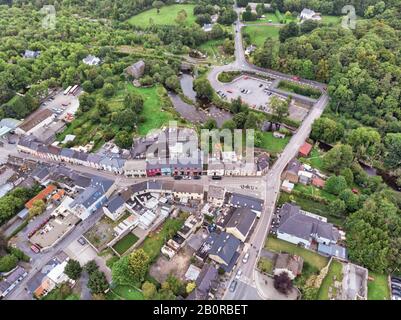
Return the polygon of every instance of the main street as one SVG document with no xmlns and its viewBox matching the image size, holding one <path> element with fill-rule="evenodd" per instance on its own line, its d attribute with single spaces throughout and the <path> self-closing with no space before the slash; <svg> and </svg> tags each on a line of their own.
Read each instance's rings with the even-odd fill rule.
<svg viewBox="0 0 401 320">
<path fill-rule="evenodd" d="M 245 265 L 242 261 L 244 253 L 240 256 L 237 268 L 242 270 L 242 274 L 238 282 L 235 292 L 226 291 L 223 299 L 232 300 L 259 299 L 266 299 L 260 286 L 255 276 L 258 271 L 256 269 L 257 262 L 264 245 L 269 229 L 273 213 L 275 209 L 281 182 L 281 175 L 289 161 L 297 155 L 299 149 L 308 137 L 314 120 L 320 117 L 324 110 L 327 104 L 329 99 L 324 89 L 325 85 L 317 82 L 301 79 L 298 82 L 314 86 L 322 91 L 322 95 L 319 100 L 315 103 L 301 125 L 291 139 L 267 175 L 264 176 L 262 180 L 265 185 L 264 203 L 264 210 L 252 235 L 249 241 L 250 246 L 248 250 L 249 254 L 249 258 Z M 238 18 L 234 28 L 235 30 L 235 60 L 232 64 L 214 68 L 209 75 L 209 80 L 214 88 L 218 87 L 218 82 L 217 77 L 220 72 L 225 71 L 237 71 L 258 72 L 274 78 L 280 78 L 292 81 L 292 76 L 286 75 L 275 71 L 263 69 L 255 66 L 247 62 L 244 53 L 242 42 L 241 29 L 243 25 Z M 239 8 L 235 8 L 239 16 Z M 230 282 L 234 280 L 235 271 L 233 276 Z"/>
</svg>

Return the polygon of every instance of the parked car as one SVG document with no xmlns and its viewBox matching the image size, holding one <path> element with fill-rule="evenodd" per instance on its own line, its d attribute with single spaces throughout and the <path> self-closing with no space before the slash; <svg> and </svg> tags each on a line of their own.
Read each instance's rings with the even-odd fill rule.
<svg viewBox="0 0 401 320">
<path fill-rule="evenodd" d="M 202 179 L 200 178 L 202 177 L 197 175 L 192 178 L 196 180 Z"/>
<path fill-rule="evenodd" d="M 81 245 L 84 245 L 88 242 L 82 237 L 81 237 L 77 240 Z"/>
<path fill-rule="evenodd" d="M 222 176 L 212 176 L 212 179 L 215 180 L 222 180 Z"/>
<path fill-rule="evenodd" d="M 293 75 L 292 80 L 298 81 L 301 79 L 297 76 L 294 76 Z"/>
<path fill-rule="evenodd" d="M 181 180 L 184 178 L 181 176 L 174 176 L 174 180 Z"/>
<path fill-rule="evenodd" d="M 230 292 L 234 292 L 236 288 L 237 284 L 237 281 L 235 280 L 233 281 L 232 281 L 229 287 Z"/>
<path fill-rule="evenodd" d="M 30 249 L 35 253 L 36 253 L 36 254 L 40 252 L 40 249 L 35 245 L 31 245 Z"/>
<path fill-rule="evenodd" d="M 243 263 L 247 263 L 247 262 L 249 258 L 249 252 L 247 252 L 244 256 L 242 260 Z"/>
<path fill-rule="evenodd" d="M 239 269 L 236 274 L 235 278 L 237 279 L 241 279 L 240 278 L 242 274 L 242 270 Z"/>
</svg>

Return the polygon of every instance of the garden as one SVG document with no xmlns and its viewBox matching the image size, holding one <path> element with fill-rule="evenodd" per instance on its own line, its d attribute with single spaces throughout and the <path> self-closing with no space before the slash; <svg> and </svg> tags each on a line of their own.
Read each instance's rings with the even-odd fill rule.
<svg viewBox="0 0 401 320">
<path fill-rule="evenodd" d="M 113 248 L 118 254 L 122 255 L 129 249 L 137 242 L 139 238 L 137 236 L 130 232 L 122 238 L 115 244 L 114 244 Z"/>
<path fill-rule="evenodd" d="M 368 300 L 389 300 L 390 298 L 390 291 L 388 283 L 388 276 L 386 275 L 374 273 L 369 271 L 368 290 Z"/>
</svg>

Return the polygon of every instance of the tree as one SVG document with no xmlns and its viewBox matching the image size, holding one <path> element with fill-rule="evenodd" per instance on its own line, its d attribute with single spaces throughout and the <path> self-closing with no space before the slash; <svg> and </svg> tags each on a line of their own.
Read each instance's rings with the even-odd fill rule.
<svg viewBox="0 0 401 320">
<path fill-rule="evenodd" d="M 176 297 L 172 291 L 169 283 L 165 281 L 165 282 L 162 283 L 162 287 L 161 288 L 158 292 L 157 296 L 157 300 L 175 300 L 176 298 Z"/>
<path fill-rule="evenodd" d="M 87 79 L 84 83 L 83 81 L 82 87 L 84 91 L 88 93 L 92 93 L 95 89 L 93 84 L 92 81 L 88 80 Z"/>
<path fill-rule="evenodd" d="M 175 92 L 178 92 L 181 87 L 179 79 L 176 75 L 172 75 L 166 79 L 165 84 L 167 88 Z"/>
<path fill-rule="evenodd" d="M 13 255 L 9 254 L 1 257 L 0 258 L 0 272 L 7 272 L 11 270 L 16 267 L 18 262 L 18 258 Z"/>
<path fill-rule="evenodd" d="M 157 14 L 161 13 L 160 12 L 161 7 L 165 6 L 164 5 L 164 2 L 160 1 L 155 1 L 152 3 L 152 7 L 157 9 Z"/>
<path fill-rule="evenodd" d="M 349 187 L 353 187 L 352 186 L 354 182 L 354 176 L 352 170 L 349 168 L 345 168 L 340 171 L 340 175 L 344 177 Z"/>
<path fill-rule="evenodd" d="M 130 272 L 129 257 L 130 256 L 124 256 L 119 260 L 114 263 L 112 269 L 112 275 L 113 283 L 115 283 L 119 285 L 136 285 L 138 281 L 137 280 L 135 276 Z"/>
<path fill-rule="evenodd" d="M 96 262 L 95 260 L 91 260 L 87 262 L 84 267 L 87 273 L 90 274 L 99 269 L 99 267 Z"/>
<path fill-rule="evenodd" d="M 235 43 L 234 41 L 229 39 L 225 39 L 223 43 L 223 50 L 225 54 L 229 55 L 233 55 L 235 51 Z"/>
<path fill-rule="evenodd" d="M 232 120 L 226 120 L 222 125 L 222 129 L 228 129 L 232 131 L 235 129 L 236 129 L 236 123 Z"/>
<path fill-rule="evenodd" d="M 346 210 L 346 205 L 344 201 L 340 199 L 337 199 L 329 203 L 328 208 L 328 213 L 332 216 L 342 217 Z"/>
<path fill-rule="evenodd" d="M 126 109 L 121 112 L 120 112 L 114 117 L 113 122 L 119 126 L 121 128 L 125 128 L 129 130 L 133 129 L 136 125 L 138 118 L 136 114 L 130 109 Z"/>
<path fill-rule="evenodd" d="M 123 104 L 125 109 L 129 109 L 138 114 L 139 113 L 142 111 L 144 103 L 144 99 L 143 99 L 142 95 L 138 94 L 134 92 L 128 92 L 126 96 L 124 98 Z"/>
<path fill-rule="evenodd" d="M 87 285 L 90 290 L 92 294 L 97 294 L 104 293 L 109 287 L 106 277 L 104 273 L 98 270 L 96 270 L 89 274 L 89 278 L 88 283 Z"/>
<path fill-rule="evenodd" d="M 148 270 L 149 262 L 149 257 L 145 252 L 143 249 L 138 249 L 129 255 L 129 270 L 136 282 L 142 282 Z"/>
<path fill-rule="evenodd" d="M 96 106 L 97 110 L 100 117 L 104 117 L 108 115 L 110 112 L 110 110 L 108 104 L 103 100 L 99 99 L 98 101 L 97 99 Z"/>
<path fill-rule="evenodd" d="M 242 111 L 243 109 L 242 101 L 240 96 L 236 97 L 238 98 L 232 100 L 230 107 L 231 112 L 235 115 L 236 114 Z"/>
<path fill-rule="evenodd" d="M 186 19 L 187 19 L 187 14 L 185 10 L 183 9 L 178 12 L 175 20 L 177 24 L 182 25 L 184 24 Z"/>
<path fill-rule="evenodd" d="M 289 277 L 287 272 L 283 272 L 279 274 L 274 276 L 274 288 L 281 293 L 286 295 L 291 291 L 293 286 L 292 283 L 291 279 Z"/>
<path fill-rule="evenodd" d="M 167 277 L 166 281 L 169 285 L 169 287 L 174 294 L 175 295 L 182 295 L 185 291 L 185 287 L 183 282 L 179 279 L 171 274 Z"/>
<path fill-rule="evenodd" d="M 106 83 L 103 88 L 103 96 L 106 97 L 110 98 L 111 97 L 115 94 L 115 89 L 113 85 L 114 84 L 108 83 Z"/>
<path fill-rule="evenodd" d="M 326 153 L 323 157 L 323 165 L 325 169 L 338 173 L 341 169 L 349 167 L 353 161 L 354 156 L 353 154 L 352 147 L 348 145 L 338 144 Z"/>
<path fill-rule="evenodd" d="M 347 188 L 347 183 L 344 177 L 342 176 L 336 176 L 332 175 L 334 176 L 329 177 L 326 182 L 324 188 L 324 190 L 330 193 L 335 195 L 339 195 L 343 190 Z"/>
<path fill-rule="evenodd" d="M 248 115 L 244 125 L 244 128 L 249 129 L 257 129 L 259 126 L 259 120 L 257 116 L 253 113 L 251 111 Z"/>
<path fill-rule="evenodd" d="M 204 78 L 197 78 L 193 83 L 195 93 L 196 91 L 196 96 L 200 99 L 209 100 L 207 101 L 212 101 L 214 93 L 214 91 L 210 84 L 208 80 Z"/>
<path fill-rule="evenodd" d="M 156 286 L 152 283 L 148 281 L 145 281 L 142 286 L 142 293 L 146 301 L 147 300 L 153 300 L 156 295 L 157 291 Z"/>
<path fill-rule="evenodd" d="M 387 167 L 392 169 L 401 167 L 401 133 L 390 133 L 385 136 L 384 142 L 386 150 L 386 155 L 384 161 L 384 162 Z"/>
<path fill-rule="evenodd" d="M 193 282 L 188 282 L 186 288 L 186 293 L 189 294 L 196 288 L 196 283 L 192 281 Z"/>
<path fill-rule="evenodd" d="M 278 122 L 282 122 L 285 116 L 287 116 L 289 112 L 289 101 L 280 99 L 276 96 L 273 96 L 270 100 L 270 105 L 274 119 Z"/>
<path fill-rule="evenodd" d="M 279 32 L 279 39 L 281 43 L 282 43 L 289 38 L 298 36 L 300 31 L 298 24 L 294 22 L 290 22 L 290 23 L 281 28 Z"/>
<path fill-rule="evenodd" d="M 365 127 L 361 127 L 356 129 L 352 130 L 347 139 L 348 142 L 352 147 L 358 158 L 363 159 L 369 159 L 372 157 L 377 157 L 381 142 L 381 138 L 379 133 L 374 129 Z"/>
<path fill-rule="evenodd" d="M 339 198 L 344 201 L 345 206 L 347 211 L 350 212 L 354 212 L 360 208 L 359 197 L 359 196 L 353 193 L 351 189 L 345 189 L 339 194 Z"/>
<path fill-rule="evenodd" d="M 128 149 L 132 146 L 132 142 L 133 142 L 132 136 L 129 132 L 122 130 L 117 133 L 114 139 L 115 144 L 119 147 L 123 149 Z"/>
<path fill-rule="evenodd" d="M 33 206 L 29 209 L 29 213 L 30 217 L 33 217 L 41 214 L 45 211 L 46 207 L 46 205 L 44 201 L 42 200 L 35 200 L 32 205 Z"/>
<path fill-rule="evenodd" d="M 204 129 L 212 130 L 217 128 L 217 123 L 215 119 L 211 118 L 209 118 L 205 123 L 203 126 Z"/>
<path fill-rule="evenodd" d="M 85 92 L 79 96 L 80 108 L 83 112 L 90 110 L 91 108 L 95 106 L 96 102 L 95 97 Z"/>
<path fill-rule="evenodd" d="M 64 272 L 70 279 L 74 280 L 78 280 L 80 277 L 82 272 L 82 268 L 80 264 L 77 260 L 69 259 L 65 267 Z"/>
<path fill-rule="evenodd" d="M 312 126 L 311 138 L 315 140 L 319 140 L 323 141 L 327 143 L 334 143 L 340 140 L 344 135 L 345 130 L 342 124 L 330 119 L 325 117 L 322 117 L 316 120 L 315 120 Z"/>
</svg>

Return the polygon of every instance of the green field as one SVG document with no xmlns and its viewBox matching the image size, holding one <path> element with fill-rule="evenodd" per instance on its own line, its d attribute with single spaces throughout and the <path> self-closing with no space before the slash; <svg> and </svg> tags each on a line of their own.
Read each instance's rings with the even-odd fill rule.
<svg viewBox="0 0 401 320">
<path fill-rule="evenodd" d="M 162 25 L 172 25 L 177 24 L 175 20 L 179 11 L 185 10 L 187 14 L 187 19 L 185 20 L 185 24 L 188 25 L 195 23 L 195 17 L 193 14 L 193 9 L 195 5 L 191 4 L 173 4 L 175 5 L 165 6 L 160 9 L 160 13 L 158 15 L 156 9 L 151 9 L 143 12 L 130 18 L 128 21 L 130 24 L 138 26 L 145 27 L 149 26 L 153 24 Z"/>
<path fill-rule="evenodd" d="M 287 135 L 284 139 L 274 137 L 272 132 L 262 132 L 262 136 L 261 143 L 260 147 L 266 150 L 271 153 L 279 153 L 283 151 L 285 147 L 288 143 L 291 137 Z"/>
<path fill-rule="evenodd" d="M 321 22 L 327 24 L 331 23 L 336 24 L 340 24 L 342 20 L 342 17 L 337 16 L 323 15 L 322 18 Z"/>
<path fill-rule="evenodd" d="M 319 290 L 318 297 L 319 300 L 329 300 L 329 295 L 328 297 L 330 287 L 333 287 L 333 289 L 332 293 L 335 297 L 335 290 L 336 290 L 333 286 L 334 282 L 334 275 L 336 279 L 336 281 L 342 281 L 342 265 L 339 261 L 335 260 L 332 260 L 327 274 L 323 281 Z"/>
<path fill-rule="evenodd" d="M 387 281 L 388 276 L 371 272 L 369 272 L 369 277 L 374 278 L 374 280 L 372 281 L 368 280 L 368 300 L 389 300 L 390 298 L 390 290 L 388 284 L 388 279 Z"/>
<path fill-rule="evenodd" d="M 141 115 L 145 120 L 143 123 L 139 124 L 138 131 L 139 135 L 146 135 L 150 130 L 159 128 L 168 123 L 169 121 L 174 120 L 174 116 L 170 112 L 162 110 L 161 96 L 161 91 L 165 89 L 160 86 L 153 87 L 147 88 L 137 88 L 132 85 L 130 85 L 128 89 L 139 93 L 143 96 L 144 100 L 144 106 Z"/>
<path fill-rule="evenodd" d="M 132 233 L 129 233 L 126 235 L 116 243 L 113 247 L 120 255 L 124 254 L 127 250 L 133 246 L 138 240 L 138 237 Z"/>
<path fill-rule="evenodd" d="M 329 263 L 327 258 L 309 250 L 302 248 L 298 246 L 282 240 L 272 237 L 268 237 L 265 247 L 267 249 L 278 253 L 285 252 L 301 256 L 304 260 L 312 266 L 320 270 Z"/>
<path fill-rule="evenodd" d="M 318 99 L 321 95 L 321 94 L 320 90 L 319 90 L 307 85 L 297 83 L 290 81 L 285 80 L 281 80 L 276 88 L 290 93 L 293 93 L 301 95 L 315 99 Z"/>
<path fill-rule="evenodd" d="M 277 14 L 271 13 L 265 13 L 264 16 L 266 17 L 258 19 L 255 21 L 247 21 L 243 23 L 250 24 L 269 23 L 279 23 L 279 21 L 276 15 Z"/>
<path fill-rule="evenodd" d="M 139 290 L 134 287 L 129 286 L 125 285 L 119 285 L 107 292 L 106 299 L 109 300 L 142 300 L 144 299 L 143 294 Z"/>
<path fill-rule="evenodd" d="M 263 257 L 261 257 L 258 262 L 258 267 L 261 271 L 266 273 L 268 274 L 272 274 L 274 268 L 273 263 L 273 261 L 267 258 Z"/>
<path fill-rule="evenodd" d="M 315 146 L 314 146 L 308 158 L 300 158 L 299 160 L 303 163 L 305 163 L 311 165 L 312 167 L 321 171 L 324 172 L 325 170 L 323 166 L 323 155 L 324 153 L 319 151 L 319 149 Z"/>
<path fill-rule="evenodd" d="M 212 63 L 219 64 L 226 64 L 233 61 L 233 56 L 228 55 L 223 52 L 222 48 L 221 48 L 225 39 L 215 39 L 213 40 L 209 40 L 198 46 L 198 49 L 202 52 L 207 55 L 207 59 Z"/>
<path fill-rule="evenodd" d="M 272 26 L 258 26 L 254 25 L 256 26 L 246 26 L 242 28 L 242 32 L 249 35 L 251 43 L 259 47 L 263 46 L 265 40 L 269 37 L 273 39 L 278 40 L 279 32 L 280 27 Z"/>
</svg>

